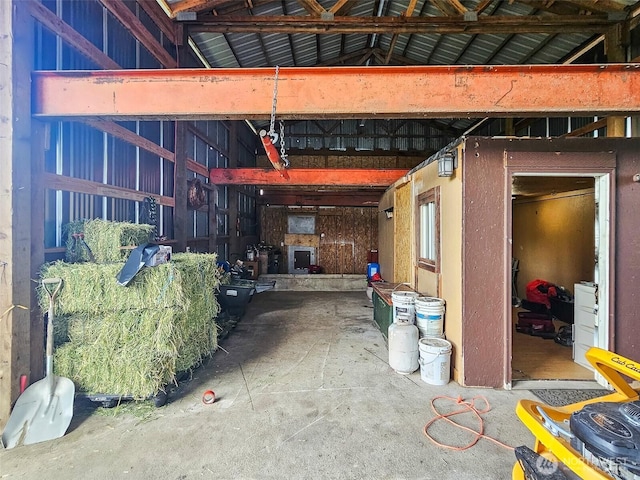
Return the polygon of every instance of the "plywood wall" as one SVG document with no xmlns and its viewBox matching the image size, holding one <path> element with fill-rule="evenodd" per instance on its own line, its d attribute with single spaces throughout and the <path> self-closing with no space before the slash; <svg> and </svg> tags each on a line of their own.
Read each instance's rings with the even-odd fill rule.
<svg viewBox="0 0 640 480">
<path fill-rule="evenodd" d="M 394 221 L 394 235 L 395 243 L 394 247 L 395 251 L 394 282 L 403 283 L 413 283 L 414 270 L 413 266 L 414 262 L 412 255 L 413 249 L 413 245 L 415 241 L 412 227 L 413 223 L 414 214 L 412 210 L 411 183 L 406 184 L 397 188 L 395 192 Z"/>
<path fill-rule="evenodd" d="M 394 257 L 395 253 L 394 244 L 394 217 L 387 217 L 385 210 L 394 206 L 394 189 L 388 189 L 381 198 L 378 208 L 378 256 L 380 267 L 380 272 L 384 280 L 394 282 Z"/>
<path fill-rule="evenodd" d="M 377 207 L 345 207 L 325 208 L 319 207 L 299 208 L 260 206 L 261 241 L 282 249 L 281 273 L 286 273 L 287 257 L 286 246 L 282 246 L 287 232 L 287 219 L 289 215 L 316 215 L 316 234 L 320 237 L 318 249 L 316 253 L 316 261 L 323 269 L 323 273 L 334 274 L 366 274 L 367 268 L 367 255 L 370 250 L 378 248 Z"/>
<path fill-rule="evenodd" d="M 556 197 L 544 197 L 528 201 L 513 203 L 513 257 L 519 259 L 519 270 L 517 280 L 518 294 L 521 298 L 525 297 L 526 284 L 535 279 L 541 279 L 563 286 L 573 293 L 573 284 L 582 281 L 593 281 L 595 264 L 594 258 L 595 206 L 594 191 L 590 190 L 572 194 L 561 195 Z"/>
</svg>

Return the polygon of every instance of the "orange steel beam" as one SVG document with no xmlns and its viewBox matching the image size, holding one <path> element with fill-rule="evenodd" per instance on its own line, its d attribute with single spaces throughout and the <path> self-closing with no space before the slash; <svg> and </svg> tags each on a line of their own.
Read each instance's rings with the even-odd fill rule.
<svg viewBox="0 0 640 480">
<path fill-rule="evenodd" d="M 328 186 L 387 187 L 407 173 L 408 169 L 304 169 L 292 168 L 288 170 L 290 179 L 283 178 L 278 171 L 271 169 L 252 168 L 222 169 L 213 168 L 209 173 L 210 182 L 217 185 L 282 185 L 309 186 L 313 185 Z"/>
<path fill-rule="evenodd" d="M 285 119 L 357 118 L 427 118 L 520 116 L 539 117 L 574 115 L 631 114 L 640 112 L 640 64 L 607 64 L 600 65 L 456 66 L 366 67 L 293 67 L 279 69 L 277 104 L 277 117 Z M 33 72 L 34 114 L 39 117 L 99 117 L 114 119 L 267 119 L 271 113 L 275 70 L 270 68 L 246 69 L 189 69 Z"/>
</svg>

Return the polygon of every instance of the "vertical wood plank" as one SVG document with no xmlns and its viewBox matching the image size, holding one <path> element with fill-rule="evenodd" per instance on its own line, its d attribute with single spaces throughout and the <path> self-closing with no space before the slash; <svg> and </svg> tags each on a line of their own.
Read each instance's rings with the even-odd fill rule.
<svg viewBox="0 0 640 480">
<path fill-rule="evenodd" d="M 45 188 L 43 179 L 45 160 L 45 152 L 49 147 L 50 125 L 32 119 L 31 174 L 31 213 L 31 240 L 30 244 L 31 256 L 31 279 L 39 279 L 39 270 L 44 262 Z M 31 382 L 43 377 L 45 369 L 43 353 L 43 347 L 45 343 L 43 314 L 38 306 L 38 301 L 34 282 L 31 288 L 31 320 L 30 343 L 31 347 L 30 370 L 30 378 Z"/>
<path fill-rule="evenodd" d="M 242 240 L 238 226 L 239 216 L 238 193 L 239 187 L 230 185 L 228 188 L 228 204 L 230 233 L 229 242 L 229 248 L 230 260 L 237 260 L 232 254 L 235 253 L 240 256 L 236 258 L 243 259 L 244 257 L 243 247 L 241 244 Z M 238 158 L 239 154 L 238 141 L 238 127 L 236 121 L 230 123 L 229 138 L 229 168 L 236 168 L 238 165 Z"/>
<path fill-rule="evenodd" d="M 0 2 L 0 31 L 5 34 L 0 36 L 0 76 L 3 80 L 3 86 L 0 90 L 0 104 L 4 106 L 0 112 L 0 156 L 3 160 L 3 173 L 0 177 L 0 389 L 0 429 L 4 428 L 9 417 L 12 404 L 19 395 L 19 378 L 21 374 L 30 374 L 31 342 L 30 338 L 31 280 L 31 221 L 31 176 L 30 166 L 31 148 L 31 96 L 30 73 L 33 68 L 33 21 L 28 12 L 26 2 L 14 0 Z"/>
</svg>

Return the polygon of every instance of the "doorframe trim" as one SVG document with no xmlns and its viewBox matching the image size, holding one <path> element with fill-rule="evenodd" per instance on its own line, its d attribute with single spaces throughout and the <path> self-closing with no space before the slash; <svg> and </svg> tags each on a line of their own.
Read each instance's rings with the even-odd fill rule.
<svg viewBox="0 0 640 480">
<path fill-rule="evenodd" d="M 503 275 L 505 288 L 504 295 L 504 329 L 505 335 L 503 372 L 504 388 L 508 390 L 512 389 L 512 353 L 513 337 L 512 333 L 511 276 L 511 260 L 513 245 L 513 220 L 512 187 L 513 177 L 518 175 L 541 176 L 576 176 L 595 177 L 609 176 L 609 270 L 607 275 L 608 289 L 608 323 L 607 327 L 610 345 L 614 345 L 613 338 L 613 313 L 615 309 L 613 293 L 614 292 L 615 266 L 613 253 L 615 249 L 615 191 L 616 153 L 611 151 L 603 152 L 543 152 L 511 151 L 504 149 L 505 181 L 504 196 L 505 208 L 504 221 L 505 243 L 504 248 Z"/>
</svg>

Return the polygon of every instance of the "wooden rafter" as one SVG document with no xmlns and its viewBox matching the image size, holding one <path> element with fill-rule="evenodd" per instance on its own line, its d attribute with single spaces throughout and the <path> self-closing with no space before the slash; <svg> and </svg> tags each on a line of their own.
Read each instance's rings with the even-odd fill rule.
<svg viewBox="0 0 640 480">
<path fill-rule="evenodd" d="M 143 24 L 122 0 L 99 0 L 106 9 L 128 29 L 135 38 L 166 68 L 176 68 L 177 62 L 146 28 Z"/>
<path fill-rule="evenodd" d="M 178 2 L 170 4 L 172 15 L 174 18 L 179 12 L 196 11 L 201 11 L 212 10 L 220 7 L 229 4 L 229 0 L 182 0 Z"/>
<path fill-rule="evenodd" d="M 28 7 L 30 15 L 51 32 L 57 35 L 66 43 L 74 48 L 80 53 L 101 68 L 114 70 L 121 68 L 120 65 L 90 42 L 88 40 L 41 3 L 35 0 L 28 0 L 24 2 Z"/>
<path fill-rule="evenodd" d="M 298 3 L 308 12 L 312 15 L 316 16 L 320 16 L 322 14 L 326 12 L 325 8 L 320 5 L 316 0 L 297 0 Z"/>
<path fill-rule="evenodd" d="M 571 1 L 567 0 L 560 2 L 549 2 L 549 0 L 515 0 L 519 3 L 525 4 L 557 14 L 577 14 L 582 12 L 593 13 L 621 12 L 625 10 L 625 4 L 614 0 L 585 0 Z"/>
<path fill-rule="evenodd" d="M 156 0 L 135 0 L 160 29 L 167 38 L 174 44 L 178 43 L 176 40 L 175 26 L 171 20 L 162 9 Z"/>
<path fill-rule="evenodd" d="M 337 17 L 332 20 L 325 20 L 318 17 L 302 16 L 219 16 L 188 27 L 190 32 L 245 33 L 280 33 L 293 34 L 297 33 L 328 34 L 418 33 L 429 34 L 504 34 L 543 33 L 604 33 L 617 22 L 601 15 L 585 15 L 563 16 L 541 15 L 537 16 L 505 16 L 479 17 L 477 21 L 461 21 L 459 17 Z"/>
<path fill-rule="evenodd" d="M 335 15 L 346 15 L 357 1 L 358 0 L 337 0 L 335 4 L 330 8 L 329 12 Z"/>
</svg>

